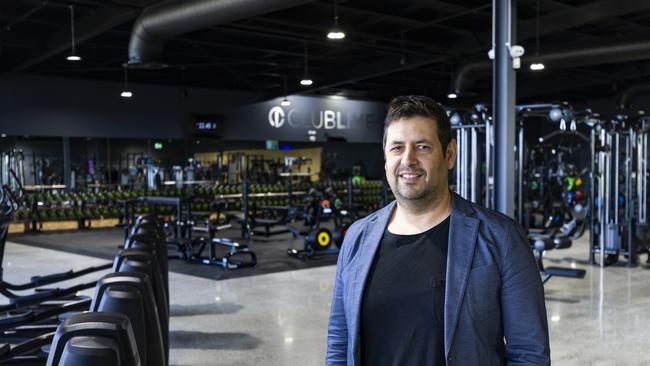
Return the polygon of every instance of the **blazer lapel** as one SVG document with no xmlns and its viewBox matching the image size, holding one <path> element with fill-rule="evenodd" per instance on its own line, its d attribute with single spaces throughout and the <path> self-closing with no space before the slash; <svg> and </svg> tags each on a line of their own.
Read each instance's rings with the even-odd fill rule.
<svg viewBox="0 0 650 366">
<path fill-rule="evenodd" d="M 362 245 L 360 246 L 358 255 L 359 260 L 354 277 L 354 284 L 352 290 L 352 304 L 353 314 L 351 327 L 353 330 L 353 337 L 355 357 L 358 355 L 361 305 L 365 283 L 376 252 L 395 205 L 394 201 L 385 207 L 373 218 L 366 223 L 366 232 L 364 236 L 361 240 Z"/>
<path fill-rule="evenodd" d="M 445 355 L 448 356 L 458 320 L 459 313 L 466 287 L 475 249 L 479 223 L 478 219 L 469 216 L 473 211 L 466 201 L 456 194 L 452 194 L 452 209 L 449 234 L 445 297 L 445 326 L 444 333 Z"/>
</svg>

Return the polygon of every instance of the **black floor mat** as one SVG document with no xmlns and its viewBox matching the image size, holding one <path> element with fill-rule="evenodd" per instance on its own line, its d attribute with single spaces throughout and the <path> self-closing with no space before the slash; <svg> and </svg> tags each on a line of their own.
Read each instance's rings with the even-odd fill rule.
<svg viewBox="0 0 650 366">
<path fill-rule="evenodd" d="M 190 275 L 211 279 L 225 279 L 316 267 L 336 264 L 337 255 L 329 255 L 319 256 L 303 261 L 286 255 L 287 249 L 295 247 L 302 247 L 303 243 L 302 238 L 293 240 L 290 234 L 285 233 L 269 237 L 256 236 L 251 248 L 258 257 L 257 267 L 225 270 L 219 266 L 188 262 L 181 260 L 170 260 L 170 271 Z M 116 228 L 105 229 L 83 230 L 68 232 L 44 233 L 10 234 L 8 240 L 17 243 L 105 259 L 112 260 L 124 238 L 124 230 Z M 238 230 L 224 230 L 221 236 L 238 240 Z M 223 254 L 227 254 L 227 248 L 223 247 Z M 170 250 L 169 255 L 175 255 L 174 251 Z"/>
</svg>

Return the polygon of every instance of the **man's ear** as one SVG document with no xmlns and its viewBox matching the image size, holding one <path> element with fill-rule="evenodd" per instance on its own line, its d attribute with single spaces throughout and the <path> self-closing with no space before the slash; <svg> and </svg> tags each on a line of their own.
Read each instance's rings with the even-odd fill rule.
<svg viewBox="0 0 650 366">
<path fill-rule="evenodd" d="M 445 157 L 446 157 L 448 165 L 448 169 L 450 170 L 454 168 L 454 166 L 456 158 L 457 146 L 455 138 L 452 138 L 447 146 L 446 153 Z"/>
</svg>

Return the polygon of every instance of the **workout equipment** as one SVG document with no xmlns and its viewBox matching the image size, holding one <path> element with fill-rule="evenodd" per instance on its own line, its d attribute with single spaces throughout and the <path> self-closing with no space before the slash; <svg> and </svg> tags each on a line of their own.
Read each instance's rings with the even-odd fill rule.
<svg viewBox="0 0 650 366">
<path fill-rule="evenodd" d="M 584 232 L 587 225 L 586 218 L 591 207 L 590 201 L 583 192 L 582 180 L 588 176 L 588 168 L 580 170 L 570 160 L 579 161 L 578 155 L 587 151 L 584 148 L 590 143 L 590 138 L 581 132 L 581 126 L 590 126 L 600 117 L 590 110 L 576 111 L 569 103 L 561 103 L 521 105 L 516 106 L 518 118 L 517 157 L 517 219 L 524 228 L 554 230 L 554 234 L 560 232 L 574 240 L 579 238 Z M 538 122 L 537 130 L 552 129 L 547 133 L 534 139 L 525 136 L 526 125 Z"/>
<path fill-rule="evenodd" d="M 0 190 L 0 293 L 9 299 L 10 303 L 9 305 L 0 306 L 0 311 L 5 311 L 27 305 L 32 305 L 37 304 L 43 301 L 56 299 L 75 294 L 77 292 L 84 289 L 93 287 L 95 282 L 80 284 L 68 288 L 40 289 L 35 293 L 28 295 L 18 295 L 13 291 L 20 291 L 34 289 L 38 287 L 52 284 L 72 279 L 94 272 L 110 268 L 110 264 L 90 267 L 79 271 L 70 271 L 42 276 L 33 276 L 29 282 L 19 284 L 15 284 L 7 282 L 2 279 L 3 275 L 3 270 L 2 266 L 8 233 L 8 228 L 13 219 L 13 214 L 21 202 L 23 195 L 22 186 L 14 171 L 10 169 L 10 175 L 15 182 L 16 191 L 11 190 L 9 184 L 4 184 Z"/>
<path fill-rule="evenodd" d="M 165 276 L 161 273 L 166 266 L 166 255 L 159 255 L 161 246 L 166 250 L 166 243 L 159 240 L 160 225 L 149 217 L 137 217 L 125 244 L 126 249 L 118 253 L 113 264 L 115 272 L 104 276 L 97 284 L 93 302 L 88 299 L 48 302 L 36 307 L 22 307 L 12 312 L 13 316 L 0 319 L 0 330 L 9 329 L 2 334 L 2 342 L 19 343 L 13 346 L 4 344 L 0 353 L 0 362 L 7 364 L 43 365 L 47 356 L 43 351 L 54 335 L 57 323 L 69 317 L 68 322 L 60 325 L 58 334 L 67 333 L 69 324 L 78 324 L 75 329 L 85 329 L 89 332 L 74 332 L 73 339 L 62 346 L 57 338 L 51 349 L 49 364 L 78 365 L 96 364 L 101 365 L 113 365 L 117 362 L 131 362 L 116 359 L 121 351 L 127 350 L 123 344 L 115 343 L 116 333 L 131 333 L 131 351 L 123 353 L 127 356 L 136 354 L 136 365 L 168 365 L 168 331 L 169 327 L 168 298 L 165 288 Z M 129 325 L 120 321 L 107 328 L 103 326 L 105 313 L 86 313 L 81 317 L 74 315 L 70 319 L 69 311 L 87 310 L 96 311 L 115 311 L 125 314 L 130 320 Z M 164 259 L 164 265 L 159 264 L 159 257 Z M 98 325 L 100 333 L 94 333 Z"/>
<path fill-rule="evenodd" d="M 115 258 L 113 268 L 113 273 L 122 272 L 135 272 L 147 275 L 151 282 L 154 298 L 157 305 L 158 317 L 159 322 L 163 339 L 164 348 L 167 352 L 169 348 L 169 342 L 168 338 L 169 330 L 169 298 L 166 289 L 161 269 L 159 265 L 155 250 L 132 249 L 128 249 L 119 252 Z M 165 357 L 168 358 L 168 353 Z"/>
<path fill-rule="evenodd" d="M 342 210 L 338 209 L 333 203 L 337 198 L 332 188 L 328 188 L 322 194 L 312 187 L 305 198 L 305 203 L 301 210 L 295 212 L 295 220 L 301 220 L 302 228 L 291 224 L 287 225 L 294 238 L 301 236 L 304 238 L 302 249 L 292 248 L 287 250 L 287 255 L 304 260 L 319 255 L 325 255 L 338 254 L 341 243 L 342 244 L 345 233 L 349 224 L 342 221 Z"/>
<path fill-rule="evenodd" d="M 566 249 L 572 247 L 572 240 L 568 237 L 546 233 L 541 231 L 536 231 L 532 233 L 529 233 L 528 238 L 534 251 L 538 268 L 542 277 L 542 282 L 545 283 L 553 276 L 560 277 L 579 278 L 581 279 L 585 277 L 586 271 L 581 269 L 576 269 L 561 267 L 545 267 L 543 263 L 543 256 L 545 251 L 557 249 Z"/>
<path fill-rule="evenodd" d="M 25 180 L 25 176 L 24 155 L 22 150 L 17 149 L 1 153 L 0 156 L 0 184 L 7 185 L 10 190 L 15 192 L 23 188 L 18 185 Z"/>
<path fill-rule="evenodd" d="M 158 311 L 159 307 L 155 300 L 149 276 L 138 272 L 121 272 L 119 273 L 110 273 L 101 278 L 97 283 L 90 311 L 95 312 L 113 312 L 127 315 L 131 323 L 143 366 L 167 365 L 166 355 Z"/>
<path fill-rule="evenodd" d="M 246 243 L 242 243 L 226 238 L 217 236 L 218 232 L 232 227 L 230 222 L 233 218 L 226 214 L 227 204 L 224 200 L 213 203 L 215 217 L 213 220 L 210 213 L 200 212 L 188 213 L 192 218 L 187 240 L 183 241 L 184 245 L 183 251 L 185 259 L 205 264 L 219 265 L 225 269 L 234 269 L 246 267 L 254 267 L 257 263 L 257 257 L 254 252 L 250 250 L 253 235 L 250 231 L 250 225 L 242 224 L 243 228 L 247 231 L 244 235 L 247 241 Z M 228 248 L 228 253 L 220 257 L 217 248 L 219 246 Z M 206 248 L 208 249 L 208 255 L 203 254 Z"/>
<path fill-rule="evenodd" d="M 194 213 L 192 209 L 192 199 L 147 196 L 123 202 L 126 216 L 131 218 L 126 220 L 128 227 L 135 224 L 135 216 L 134 209 L 136 204 L 143 203 L 153 207 L 152 215 L 157 217 L 160 206 L 172 206 L 175 212 L 174 220 L 165 222 L 167 232 L 165 242 L 169 244 L 175 245 L 179 254 L 177 258 L 199 263 L 222 266 L 226 269 L 232 269 L 256 266 L 257 260 L 255 253 L 250 250 L 249 246 L 252 242 L 252 234 L 250 226 L 246 224 L 246 210 L 244 214 L 244 224 L 242 224 L 242 232 L 248 243 L 240 243 L 231 239 L 217 237 L 216 233 L 220 230 L 230 227 L 229 223 L 220 222 L 221 211 L 216 213 L 217 220 L 209 219 L 210 213 L 202 212 Z M 228 253 L 222 257 L 218 257 L 216 248 L 219 246 L 228 248 Z M 225 210 L 218 202 L 214 207 L 218 210 Z M 208 248 L 210 253 L 206 256 L 202 253 Z M 159 238 L 163 235 L 160 230 L 156 232 Z M 246 183 L 244 189 L 248 190 Z M 243 200 L 246 201 L 246 193 Z M 198 236 L 194 234 L 204 234 Z"/>
<path fill-rule="evenodd" d="M 84 366 L 88 365 L 101 366 L 143 366 L 136 343 L 136 339 L 129 319 L 125 314 L 111 313 L 86 313 L 77 315 L 68 319 L 57 329 L 47 362 L 47 366 Z"/>
<path fill-rule="evenodd" d="M 624 115 L 616 115 L 611 121 L 598 123 L 592 131 L 593 172 L 591 182 L 592 188 L 592 199 L 595 204 L 595 211 L 591 219 L 590 259 L 592 263 L 604 266 L 616 263 L 621 255 L 625 256 L 628 267 L 637 263 L 639 253 L 648 252 L 650 235 L 647 219 L 647 206 L 648 172 L 647 168 L 648 150 L 647 140 L 649 121 L 646 116 L 633 121 Z"/>
<path fill-rule="evenodd" d="M 494 193 L 494 178 L 495 170 L 494 159 L 495 155 L 494 136 L 494 125 L 485 105 L 478 104 L 471 110 L 456 110 L 448 112 L 457 143 L 457 151 L 456 164 L 452 174 L 455 178 L 455 183 L 452 187 L 462 197 L 473 202 L 481 204 L 488 208 L 495 208 Z"/>
<path fill-rule="evenodd" d="M 541 143 L 526 150 L 527 164 L 523 169 L 525 182 L 521 185 L 524 202 L 522 210 L 522 226 L 531 229 L 541 229 L 558 231 L 573 240 L 577 239 L 584 233 L 587 226 L 587 217 L 590 207 L 590 203 L 575 183 L 580 180 L 579 176 L 586 175 L 586 171 L 578 172 L 576 166 L 565 161 L 565 155 L 573 153 L 571 149 L 560 145 L 547 143 Z M 539 141 L 547 141 L 543 137 Z"/>
</svg>

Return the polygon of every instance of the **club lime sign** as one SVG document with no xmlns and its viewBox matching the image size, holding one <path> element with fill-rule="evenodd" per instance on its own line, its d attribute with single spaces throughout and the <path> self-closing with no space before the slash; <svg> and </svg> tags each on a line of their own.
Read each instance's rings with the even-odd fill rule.
<svg viewBox="0 0 650 366">
<path fill-rule="evenodd" d="M 285 115 L 284 111 L 281 107 L 277 106 L 275 106 L 269 110 L 268 116 L 268 120 L 271 126 L 277 128 L 281 128 L 285 121 Z"/>
<path fill-rule="evenodd" d="M 269 125 L 275 128 L 280 128 L 286 125 L 291 128 L 303 129 L 330 130 L 348 130 L 354 125 L 358 125 L 362 127 L 375 123 L 375 114 L 371 114 L 360 112 L 346 112 L 329 109 L 314 111 L 308 111 L 295 108 L 285 110 L 279 106 L 274 106 L 269 109 L 267 114 Z"/>
<path fill-rule="evenodd" d="M 371 143 L 380 142 L 383 130 L 382 122 L 386 114 L 385 103 L 345 99 L 339 100 L 323 97 L 299 96 L 295 95 L 290 97 L 291 105 L 280 105 L 282 99 L 278 98 L 262 102 L 248 104 L 234 108 L 228 112 L 224 136 L 225 140 L 241 141 L 245 140 L 264 141 L 268 140 L 291 141 L 337 141 Z"/>
</svg>

